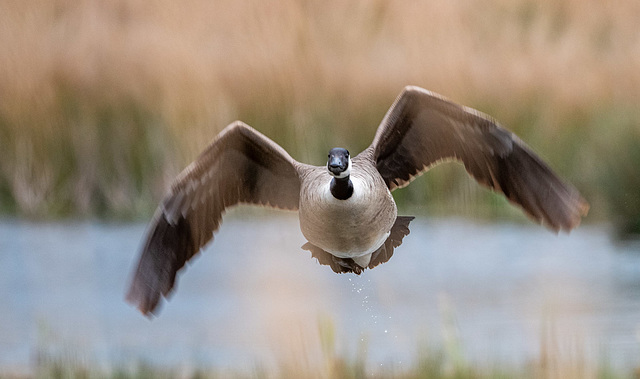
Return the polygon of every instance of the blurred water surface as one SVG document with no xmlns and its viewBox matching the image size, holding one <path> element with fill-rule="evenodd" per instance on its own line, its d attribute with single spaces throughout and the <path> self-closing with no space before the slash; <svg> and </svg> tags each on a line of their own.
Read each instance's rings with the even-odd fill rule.
<svg viewBox="0 0 640 379">
<path fill-rule="evenodd" d="M 602 361 L 625 369 L 636 367 L 640 359 L 640 248 L 636 245 L 619 246 L 611 242 L 605 227 L 584 226 L 568 234 L 555 235 L 535 225 L 480 224 L 459 220 L 414 220 L 411 232 L 389 262 L 359 275 L 335 274 L 299 248 L 304 242 L 294 215 L 276 213 L 273 217 L 244 218 L 232 213 L 225 221 L 215 240 L 179 278 L 178 289 L 156 318 L 148 320 L 123 301 L 124 290 L 146 226 L 142 224 L 66 223 L 32 223 L 13 220 L 0 221 L 0 370 L 29 370 L 37 356 L 71 357 L 107 367 L 141 361 L 160 366 L 237 368 L 249 365 L 268 365 L 292 359 L 311 363 L 322 356 L 321 340 L 319 326 L 332 319 L 336 351 L 353 357 L 360 351 L 370 364 L 400 367 L 413 363 L 421 346 L 454 348 L 470 362 L 521 364 L 540 358 L 541 350 L 551 348 L 555 353 Z"/>
</svg>

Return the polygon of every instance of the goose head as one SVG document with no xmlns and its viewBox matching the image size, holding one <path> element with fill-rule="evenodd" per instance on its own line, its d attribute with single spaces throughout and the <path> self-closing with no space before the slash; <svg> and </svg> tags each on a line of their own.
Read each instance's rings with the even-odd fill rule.
<svg viewBox="0 0 640 379">
<path fill-rule="evenodd" d="M 350 198 L 353 193 L 353 185 L 350 179 L 351 161 L 348 150 L 341 148 L 334 148 L 329 151 L 328 157 L 327 168 L 329 172 L 333 177 L 330 184 L 330 189 L 332 196 L 339 200 L 346 200 Z"/>
<path fill-rule="evenodd" d="M 341 148 L 334 148 L 329 151 L 328 157 L 327 168 L 330 174 L 335 178 L 341 179 L 348 178 L 350 174 L 351 165 L 351 161 L 350 156 L 348 150 Z"/>
</svg>

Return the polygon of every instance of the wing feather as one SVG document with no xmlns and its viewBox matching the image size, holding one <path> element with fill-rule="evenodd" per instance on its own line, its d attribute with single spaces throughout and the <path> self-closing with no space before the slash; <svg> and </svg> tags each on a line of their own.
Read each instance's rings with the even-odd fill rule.
<svg viewBox="0 0 640 379">
<path fill-rule="evenodd" d="M 416 177 L 442 161 L 453 160 L 461 162 L 469 173 L 481 184 L 503 193 L 510 201 L 518 205 L 533 219 L 555 230 L 570 230 L 579 224 L 582 216 L 586 215 L 589 206 L 574 187 L 563 181 L 521 140 L 490 117 L 473 109 L 453 103 L 436 94 L 415 86 L 408 86 L 399 96 L 386 115 L 377 131 L 374 141 L 364 153 L 372 159 L 390 190 L 406 186 Z"/>
<path fill-rule="evenodd" d="M 145 242 L 126 299 L 137 307 L 144 315 L 154 312 L 161 298 L 168 296 L 174 286 L 177 272 L 213 238 L 213 234 L 219 227 L 226 208 L 241 203 L 255 204 L 290 209 L 298 209 L 300 185 L 297 168 L 299 164 L 282 148 L 259 132 L 240 122 L 235 122 L 224 129 L 202 154 L 177 177 L 169 192 L 161 202 L 150 224 Z"/>
</svg>

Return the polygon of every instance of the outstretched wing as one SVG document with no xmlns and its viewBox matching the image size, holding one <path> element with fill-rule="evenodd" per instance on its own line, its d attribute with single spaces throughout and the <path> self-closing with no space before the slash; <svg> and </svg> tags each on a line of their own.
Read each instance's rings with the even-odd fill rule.
<svg viewBox="0 0 640 379">
<path fill-rule="evenodd" d="M 296 167 L 298 163 L 283 149 L 265 136 L 243 123 L 235 122 L 224 129 L 199 157 L 177 177 L 170 191 L 161 202 L 151 223 L 126 299 L 146 315 L 155 310 L 162 296 L 167 296 L 173 287 L 178 270 L 206 244 L 213 238 L 213 232 L 219 228 L 222 216 L 226 208 L 239 203 L 247 203 L 271 206 L 286 209 L 298 209 L 300 184 Z"/>
<path fill-rule="evenodd" d="M 582 216 L 586 215 L 589 206 L 574 187 L 563 181 L 520 139 L 488 116 L 477 111 L 451 102 L 438 95 L 418 87 L 408 86 L 401 93 L 384 118 L 371 145 L 364 153 L 370 156 L 390 190 L 406 186 L 410 181 L 441 161 L 454 160 L 462 162 L 467 171 L 480 183 L 502 193 L 512 202 L 520 206 L 533 219 L 555 230 L 570 230 L 578 225 Z"/>
</svg>

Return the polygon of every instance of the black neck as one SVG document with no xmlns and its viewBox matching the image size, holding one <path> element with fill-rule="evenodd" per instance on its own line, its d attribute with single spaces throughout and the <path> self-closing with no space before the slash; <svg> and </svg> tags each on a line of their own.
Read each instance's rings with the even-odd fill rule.
<svg viewBox="0 0 640 379">
<path fill-rule="evenodd" d="M 351 197 L 353 193 L 353 185 L 351 181 L 349 176 L 343 178 L 333 178 L 330 184 L 330 190 L 332 195 L 337 199 L 341 200 L 345 200 Z"/>
</svg>

